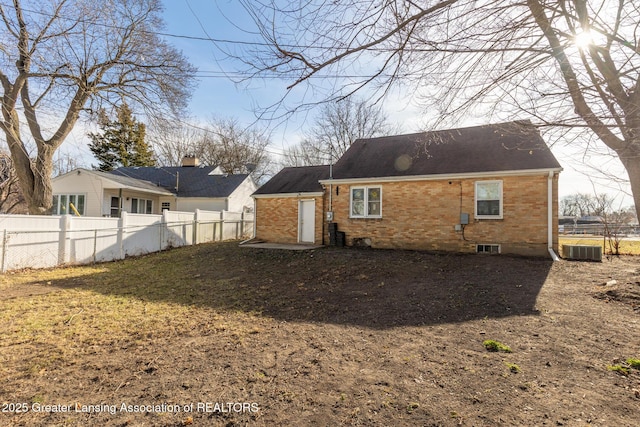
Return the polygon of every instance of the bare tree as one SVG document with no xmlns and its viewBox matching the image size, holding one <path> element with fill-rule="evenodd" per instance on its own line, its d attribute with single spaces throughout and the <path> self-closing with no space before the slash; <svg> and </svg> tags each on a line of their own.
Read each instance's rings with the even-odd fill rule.
<svg viewBox="0 0 640 427">
<path fill-rule="evenodd" d="M 637 35 L 640 29 L 640 4 L 631 1 L 531 0 L 516 2 L 505 0 L 436 0 L 425 2 L 406 0 L 379 2 L 360 0 L 345 2 L 308 1 L 299 7 L 287 7 L 290 2 L 242 0 L 244 7 L 251 16 L 264 42 L 245 53 L 248 76 L 280 77 L 290 80 L 288 96 L 302 93 L 321 94 L 325 100 L 344 97 L 366 88 L 381 97 L 397 84 L 408 92 L 421 94 L 429 112 L 436 112 L 440 123 L 458 119 L 469 113 L 479 113 L 486 117 L 513 118 L 523 114 L 552 129 L 586 129 L 616 154 L 628 173 L 636 209 L 640 210 L 640 51 Z M 308 85 L 307 91 L 293 91 L 293 87 Z"/>
<path fill-rule="evenodd" d="M 299 144 L 285 150 L 284 161 L 284 166 L 298 166 L 327 164 L 341 157 L 354 141 L 360 138 L 367 138 L 383 135 L 393 130 L 381 106 L 370 104 L 363 100 L 355 100 L 350 97 L 339 101 L 324 104 L 312 127 L 306 133 L 306 137 Z"/>
<path fill-rule="evenodd" d="M 256 182 L 260 182 L 264 177 L 272 173 L 273 162 L 266 149 L 270 143 L 268 132 L 264 129 L 243 126 L 235 119 L 228 118 L 224 119 L 213 119 L 205 128 L 203 139 L 199 141 L 197 150 L 200 154 L 202 161 L 207 164 L 218 166 L 226 173 L 232 174 L 243 173 L 250 173 Z"/>
<path fill-rule="evenodd" d="M 563 197 L 560 201 L 560 211 L 562 215 L 580 218 L 580 217 L 591 216 L 599 216 L 603 214 L 603 209 L 610 208 L 611 202 L 610 197 L 605 193 L 594 195 L 583 193 L 578 193 Z"/>
<path fill-rule="evenodd" d="M 67 173 L 75 169 L 83 167 L 87 168 L 91 166 L 84 164 L 82 159 L 77 156 L 77 154 L 72 154 L 69 152 L 63 152 L 58 150 L 53 160 L 53 177 L 59 176 Z"/>
<path fill-rule="evenodd" d="M 255 127 L 245 127 L 235 118 L 213 118 L 206 124 L 202 125 L 177 118 L 156 118 L 150 125 L 150 140 L 160 164 L 167 166 L 179 166 L 183 158 L 188 155 L 197 157 L 203 165 L 218 166 L 227 174 L 250 173 L 256 182 L 273 173 L 273 162 L 267 150 L 270 143 L 269 135 L 266 129 Z"/>
<path fill-rule="evenodd" d="M 324 154 L 324 150 L 319 150 L 319 147 L 315 146 L 309 139 L 303 139 L 302 141 L 295 145 L 285 148 L 283 152 L 283 156 L 280 163 L 282 167 L 299 166 L 305 166 L 329 164 L 329 156 Z"/>
<path fill-rule="evenodd" d="M 150 123 L 148 127 L 148 138 L 156 155 L 158 164 L 164 166 L 180 166 L 182 159 L 188 155 L 192 155 L 202 159 L 202 143 L 206 130 L 193 125 L 183 119 L 175 118 L 155 117 Z"/>
<path fill-rule="evenodd" d="M 156 32 L 164 26 L 160 18 L 161 6 L 159 0 L 55 0 L 31 4 L 24 8 L 20 0 L 14 0 L 12 5 L 0 4 L 0 23 L 4 28 L 0 35 L 0 81 L 2 88 L 0 127 L 4 132 L 30 213 L 45 214 L 52 203 L 51 177 L 53 170 L 53 156 L 75 125 L 85 110 L 98 111 L 102 106 L 111 105 L 125 98 L 133 105 L 157 109 L 164 105 L 174 110 L 184 107 L 188 98 L 194 70 L 181 53 L 162 40 Z M 25 122 L 27 134 L 22 132 L 21 125 Z M 31 156 L 30 147 L 35 151 Z"/>
</svg>

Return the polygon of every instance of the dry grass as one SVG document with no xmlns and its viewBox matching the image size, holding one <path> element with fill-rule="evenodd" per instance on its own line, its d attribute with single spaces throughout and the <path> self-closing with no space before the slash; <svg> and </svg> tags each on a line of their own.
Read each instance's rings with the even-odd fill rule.
<svg viewBox="0 0 640 427">
<path fill-rule="evenodd" d="M 592 425 L 640 425 L 634 408 L 639 371 L 633 369 L 624 377 L 606 369 L 637 357 L 638 331 L 628 325 L 637 320 L 635 312 L 618 298 L 635 284 L 640 261 L 623 258 L 604 263 L 575 263 L 521 258 L 328 248 L 315 251 L 297 252 L 242 249 L 235 242 L 180 248 L 161 253 L 93 266 L 18 272 L 0 276 L 0 392 L 6 402 L 144 404 L 210 402 L 257 402 L 259 413 L 225 414 L 83 414 L 40 413 L 0 414 L 0 425 L 58 426 L 301 425 L 494 425 L 533 425 L 545 419 L 549 425 L 582 425 L 589 418 Z M 505 353 L 488 353 L 481 344 L 488 338 L 500 339 L 513 349 L 506 360 Z M 613 276 L 619 281 L 616 289 L 597 285 Z M 595 290 L 605 292 L 606 299 L 592 297 Z"/>
<path fill-rule="evenodd" d="M 603 247 L 603 253 L 611 253 L 608 245 L 605 247 L 603 238 L 594 236 L 592 237 L 559 236 L 559 242 L 560 248 L 564 245 L 590 245 Z M 623 238 L 621 241 L 619 250 L 621 255 L 640 255 L 640 240 L 631 240 Z"/>
<path fill-rule="evenodd" d="M 206 296 L 200 291 L 191 292 L 190 283 L 199 278 L 190 273 L 189 263 L 194 261 L 193 253 L 198 251 L 198 247 L 186 247 L 162 253 L 100 265 L 14 272 L 0 277 L 0 292 L 23 288 L 31 298 L 16 298 L 0 299 L 0 352 L 27 343 L 32 351 L 25 355 L 15 355 L 27 359 L 29 374 L 39 374 L 58 361 L 68 360 L 101 349 L 150 342 L 159 337 L 187 336 L 197 329 L 225 330 L 239 337 L 252 332 L 246 313 L 221 313 L 200 304 Z M 211 294 L 224 295 L 225 280 L 211 281 Z M 176 268 L 174 264 L 177 257 L 182 263 L 182 268 Z M 28 293 L 41 287 L 43 292 Z"/>
</svg>

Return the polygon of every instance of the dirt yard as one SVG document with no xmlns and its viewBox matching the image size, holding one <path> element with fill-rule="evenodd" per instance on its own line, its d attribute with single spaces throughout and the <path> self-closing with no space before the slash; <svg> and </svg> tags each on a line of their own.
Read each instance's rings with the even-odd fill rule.
<svg viewBox="0 0 640 427">
<path fill-rule="evenodd" d="M 234 243 L 200 245 L 103 265 L 8 274 L 0 278 L 0 425 L 31 426 L 458 426 L 640 426 L 640 370 L 630 366 L 640 357 L 640 258 L 628 257 L 596 264 L 498 256 L 429 254 L 421 252 L 326 248 L 300 252 L 243 248 Z M 510 347 L 511 351 L 488 352 L 482 342 L 493 339 Z"/>
</svg>

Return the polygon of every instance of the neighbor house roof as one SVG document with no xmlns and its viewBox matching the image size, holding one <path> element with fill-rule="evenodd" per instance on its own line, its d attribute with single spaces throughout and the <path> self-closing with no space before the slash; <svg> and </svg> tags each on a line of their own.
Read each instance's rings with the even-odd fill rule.
<svg viewBox="0 0 640 427">
<path fill-rule="evenodd" d="M 442 175 L 548 169 L 561 170 L 560 165 L 540 135 L 536 127 L 527 120 L 507 123 L 403 135 L 363 139 L 356 140 L 333 167 L 333 179 L 350 179 Z"/>
<path fill-rule="evenodd" d="M 322 186 L 318 181 L 329 178 L 329 165 L 322 165 L 320 166 L 288 167 L 283 169 L 255 192 L 254 195 L 276 194 L 299 193 L 310 193 L 322 191 Z"/>
<path fill-rule="evenodd" d="M 109 187 L 112 188 L 132 188 L 151 193 L 163 195 L 171 195 L 172 193 L 167 190 L 152 183 L 151 182 L 143 181 L 129 177 L 116 175 L 106 172 L 81 168 L 79 168 L 53 179 L 56 180 L 68 175 L 75 174 L 81 175 L 84 174 L 90 174 L 110 182 Z"/>
<path fill-rule="evenodd" d="M 201 197 L 220 198 L 230 196 L 241 183 L 247 179 L 248 174 L 219 174 L 214 172 L 215 167 L 206 166 L 204 167 L 122 167 L 110 172 L 109 175 L 131 178 L 137 180 L 147 181 L 153 185 L 161 187 L 180 197 Z"/>
</svg>

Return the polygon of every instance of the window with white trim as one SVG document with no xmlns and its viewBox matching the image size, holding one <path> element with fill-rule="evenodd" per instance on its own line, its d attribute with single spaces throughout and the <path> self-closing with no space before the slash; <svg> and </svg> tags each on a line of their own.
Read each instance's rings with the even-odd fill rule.
<svg viewBox="0 0 640 427">
<path fill-rule="evenodd" d="M 113 196 L 111 197 L 110 208 L 110 216 L 113 217 L 118 217 L 120 216 L 121 208 L 122 208 L 121 204 L 121 200 L 119 197 Z"/>
<path fill-rule="evenodd" d="M 498 254 L 500 253 L 500 245 L 496 244 L 477 244 L 476 247 L 476 251 L 477 253 Z"/>
<path fill-rule="evenodd" d="M 351 187 L 350 192 L 350 217 L 355 218 L 380 218 L 382 210 L 382 192 L 380 186 L 366 186 L 364 187 Z"/>
<path fill-rule="evenodd" d="M 502 181 L 477 181 L 475 184 L 475 218 L 480 219 L 503 219 L 503 200 Z"/>
<path fill-rule="evenodd" d="M 131 213 L 150 214 L 152 213 L 152 200 L 135 198 L 131 198 Z"/>
<path fill-rule="evenodd" d="M 53 196 L 52 211 L 52 215 L 62 215 L 69 214 L 74 215 L 76 213 L 71 206 L 72 204 L 80 215 L 85 215 L 85 194 L 58 194 Z"/>
</svg>

